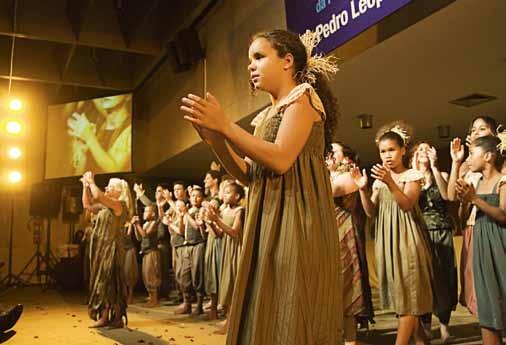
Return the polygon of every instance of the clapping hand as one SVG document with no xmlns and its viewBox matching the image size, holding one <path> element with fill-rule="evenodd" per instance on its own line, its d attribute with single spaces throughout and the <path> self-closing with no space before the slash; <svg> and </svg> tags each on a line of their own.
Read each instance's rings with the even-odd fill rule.
<svg viewBox="0 0 506 345">
<path fill-rule="evenodd" d="M 359 167 L 354 167 L 351 171 L 351 175 L 354 181 L 358 188 L 362 190 L 366 188 L 368 183 L 368 179 L 367 174 L 365 169 L 363 169 L 361 174 Z"/>
<path fill-rule="evenodd" d="M 195 220 L 198 225 L 201 226 L 204 224 L 203 218 L 204 216 L 204 210 L 201 208 L 197 214 L 195 216 Z"/>
<path fill-rule="evenodd" d="M 201 134 L 204 129 L 211 130 L 223 134 L 228 126 L 230 122 L 227 118 L 220 104 L 214 96 L 209 93 L 208 92 L 205 99 L 193 94 L 189 94 L 187 97 L 183 97 L 182 100 L 183 105 L 179 108 L 186 114 L 183 118 L 200 128 Z"/>
<path fill-rule="evenodd" d="M 456 188 L 457 198 L 463 202 L 465 202 L 469 203 L 473 202 L 477 195 L 475 189 L 473 185 L 468 183 L 462 179 L 458 179 L 456 184 Z"/>
<path fill-rule="evenodd" d="M 390 168 L 380 164 L 376 164 L 372 167 L 371 172 L 371 176 L 376 179 L 383 182 L 384 183 L 389 186 L 393 183 L 395 182 L 394 181 L 392 177 Z"/>
<path fill-rule="evenodd" d="M 133 216 L 130 222 L 132 224 L 140 223 L 140 219 L 139 216 Z"/>
<path fill-rule="evenodd" d="M 216 222 L 218 220 L 218 216 L 216 211 L 214 207 L 210 205 L 207 209 L 207 216 L 208 220 L 212 222 Z"/>
<path fill-rule="evenodd" d="M 171 192 L 167 189 L 163 189 L 162 194 L 163 198 L 168 201 L 173 201 L 173 196 Z"/>
</svg>

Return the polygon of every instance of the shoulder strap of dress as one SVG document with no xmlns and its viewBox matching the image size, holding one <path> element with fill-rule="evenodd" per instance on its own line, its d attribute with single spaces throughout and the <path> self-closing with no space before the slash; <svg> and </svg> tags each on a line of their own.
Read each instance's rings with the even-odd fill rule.
<svg viewBox="0 0 506 345">
<path fill-rule="evenodd" d="M 502 185 L 506 184 L 506 175 L 502 175 L 500 179 L 499 178 L 493 189 L 494 192 L 499 192 L 499 190 L 502 186 Z"/>
<path fill-rule="evenodd" d="M 289 95 L 278 104 L 276 106 L 277 111 L 280 115 L 285 111 L 287 107 L 297 101 L 302 95 L 307 94 L 309 97 L 310 102 L 313 108 L 321 114 L 322 120 L 326 119 L 325 109 L 321 100 L 315 89 L 308 83 L 303 83 L 295 87 L 289 94 Z"/>
<path fill-rule="evenodd" d="M 271 108 L 271 106 L 268 106 L 264 109 L 254 117 L 250 124 L 251 124 L 251 126 L 255 127 L 259 126 L 267 115 L 269 111 Z"/>
<path fill-rule="evenodd" d="M 399 177 L 399 182 L 405 182 L 403 183 L 420 181 L 421 183 L 424 182 L 425 176 L 424 178 L 424 174 L 417 170 L 413 169 L 410 169 L 406 171 Z"/>
</svg>

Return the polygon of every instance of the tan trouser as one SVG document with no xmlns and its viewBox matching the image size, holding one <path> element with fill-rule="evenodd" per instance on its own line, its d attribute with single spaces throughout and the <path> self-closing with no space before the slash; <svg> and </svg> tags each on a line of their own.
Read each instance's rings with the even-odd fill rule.
<svg viewBox="0 0 506 345">
<path fill-rule="evenodd" d="M 187 245 L 183 247 L 184 249 L 182 252 L 183 256 L 181 262 L 182 262 L 181 273 L 181 282 L 184 293 L 189 293 L 193 290 L 198 294 L 204 295 L 205 289 L 204 272 L 205 268 L 204 264 L 205 248 L 205 242 L 194 245 Z"/>
<path fill-rule="evenodd" d="M 160 262 L 160 254 L 158 250 L 153 250 L 143 255 L 142 271 L 144 284 L 146 289 L 149 293 L 156 292 L 161 285 Z"/>
</svg>

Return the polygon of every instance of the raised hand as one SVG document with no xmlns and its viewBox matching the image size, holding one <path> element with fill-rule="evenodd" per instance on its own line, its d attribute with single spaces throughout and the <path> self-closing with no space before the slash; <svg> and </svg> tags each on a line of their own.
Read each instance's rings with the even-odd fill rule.
<svg viewBox="0 0 506 345">
<path fill-rule="evenodd" d="M 82 178 L 80 179 L 86 184 L 94 184 L 94 174 L 90 171 L 88 171 L 84 173 Z"/>
<path fill-rule="evenodd" d="M 162 194 L 163 198 L 168 201 L 172 201 L 173 200 L 173 196 L 171 192 L 167 189 L 163 189 Z"/>
<path fill-rule="evenodd" d="M 420 169 L 419 156 L 419 152 L 417 149 L 414 154 L 412 160 L 412 168 L 416 170 L 422 170 Z"/>
<path fill-rule="evenodd" d="M 142 184 L 140 184 L 134 183 L 133 189 L 136 194 L 137 198 L 145 193 L 145 191 Z"/>
<path fill-rule="evenodd" d="M 437 159 L 438 161 L 437 151 L 435 147 L 430 147 L 427 153 L 427 155 L 429 159 L 431 168 L 433 169 L 437 167 Z"/>
<path fill-rule="evenodd" d="M 455 138 L 451 141 L 450 148 L 450 153 L 452 160 L 453 161 L 459 163 L 463 161 L 464 157 L 464 147 L 461 142 L 461 138 Z"/>
<path fill-rule="evenodd" d="M 367 187 L 368 183 L 368 179 L 367 174 L 365 169 L 363 169 L 361 174 L 359 167 L 354 167 L 350 172 L 353 179 L 355 183 L 359 189 L 364 189 Z"/>
<path fill-rule="evenodd" d="M 210 169 L 212 170 L 219 171 L 221 170 L 221 165 L 215 161 L 212 161 L 210 165 Z"/>
<path fill-rule="evenodd" d="M 394 181 L 391 174 L 391 170 L 387 167 L 380 164 L 377 164 L 372 167 L 371 172 L 371 176 L 376 179 L 381 181 L 388 185 L 390 185 L 395 182 Z"/>
<path fill-rule="evenodd" d="M 199 132 L 200 129 L 200 134 L 205 136 L 203 130 L 206 129 L 212 130 L 223 134 L 230 123 L 223 110 L 220 104 L 214 96 L 207 92 L 206 99 L 200 97 L 196 95 L 192 94 L 182 98 L 183 105 L 179 108 L 186 114 L 184 118 L 192 123 Z"/>
</svg>

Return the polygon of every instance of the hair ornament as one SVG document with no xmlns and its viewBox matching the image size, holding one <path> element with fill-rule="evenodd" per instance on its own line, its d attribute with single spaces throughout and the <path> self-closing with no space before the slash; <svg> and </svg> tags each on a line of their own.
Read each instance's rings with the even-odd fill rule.
<svg viewBox="0 0 506 345">
<path fill-rule="evenodd" d="M 305 47 L 306 48 L 307 58 L 306 66 L 302 72 L 301 81 L 314 85 L 317 79 L 317 76 L 320 75 L 329 80 L 331 79 L 332 75 L 339 71 L 337 60 L 337 58 L 333 56 L 324 56 L 321 54 L 312 55 L 313 49 L 320 43 L 320 39 L 316 33 L 309 30 L 307 30 L 304 34 L 300 36 L 300 40 Z"/>
<path fill-rule="evenodd" d="M 402 139 L 404 143 L 404 144 L 408 144 L 410 139 L 410 137 L 407 132 L 406 129 L 403 128 L 398 125 L 397 125 L 390 129 L 390 132 L 393 132 L 399 135 Z"/>
<path fill-rule="evenodd" d="M 506 154 L 506 129 L 503 125 L 499 125 L 497 128 L 497 137 L 499 138 L 500 142 L 497 146 L 497 149 L 500 153 L 502 155 Z"/>
<path fill-rule="evenodd" d="M 380 138 L 389 131 L 395 133 L 402 139 L 405 146 L 409 145 L 413 136 L 413 128 L 408 124 L 403 121 L 396 121 L 383 126 L 377 132 L 375 140 L 376 144 L 379 144 Z"/>
</svg>

